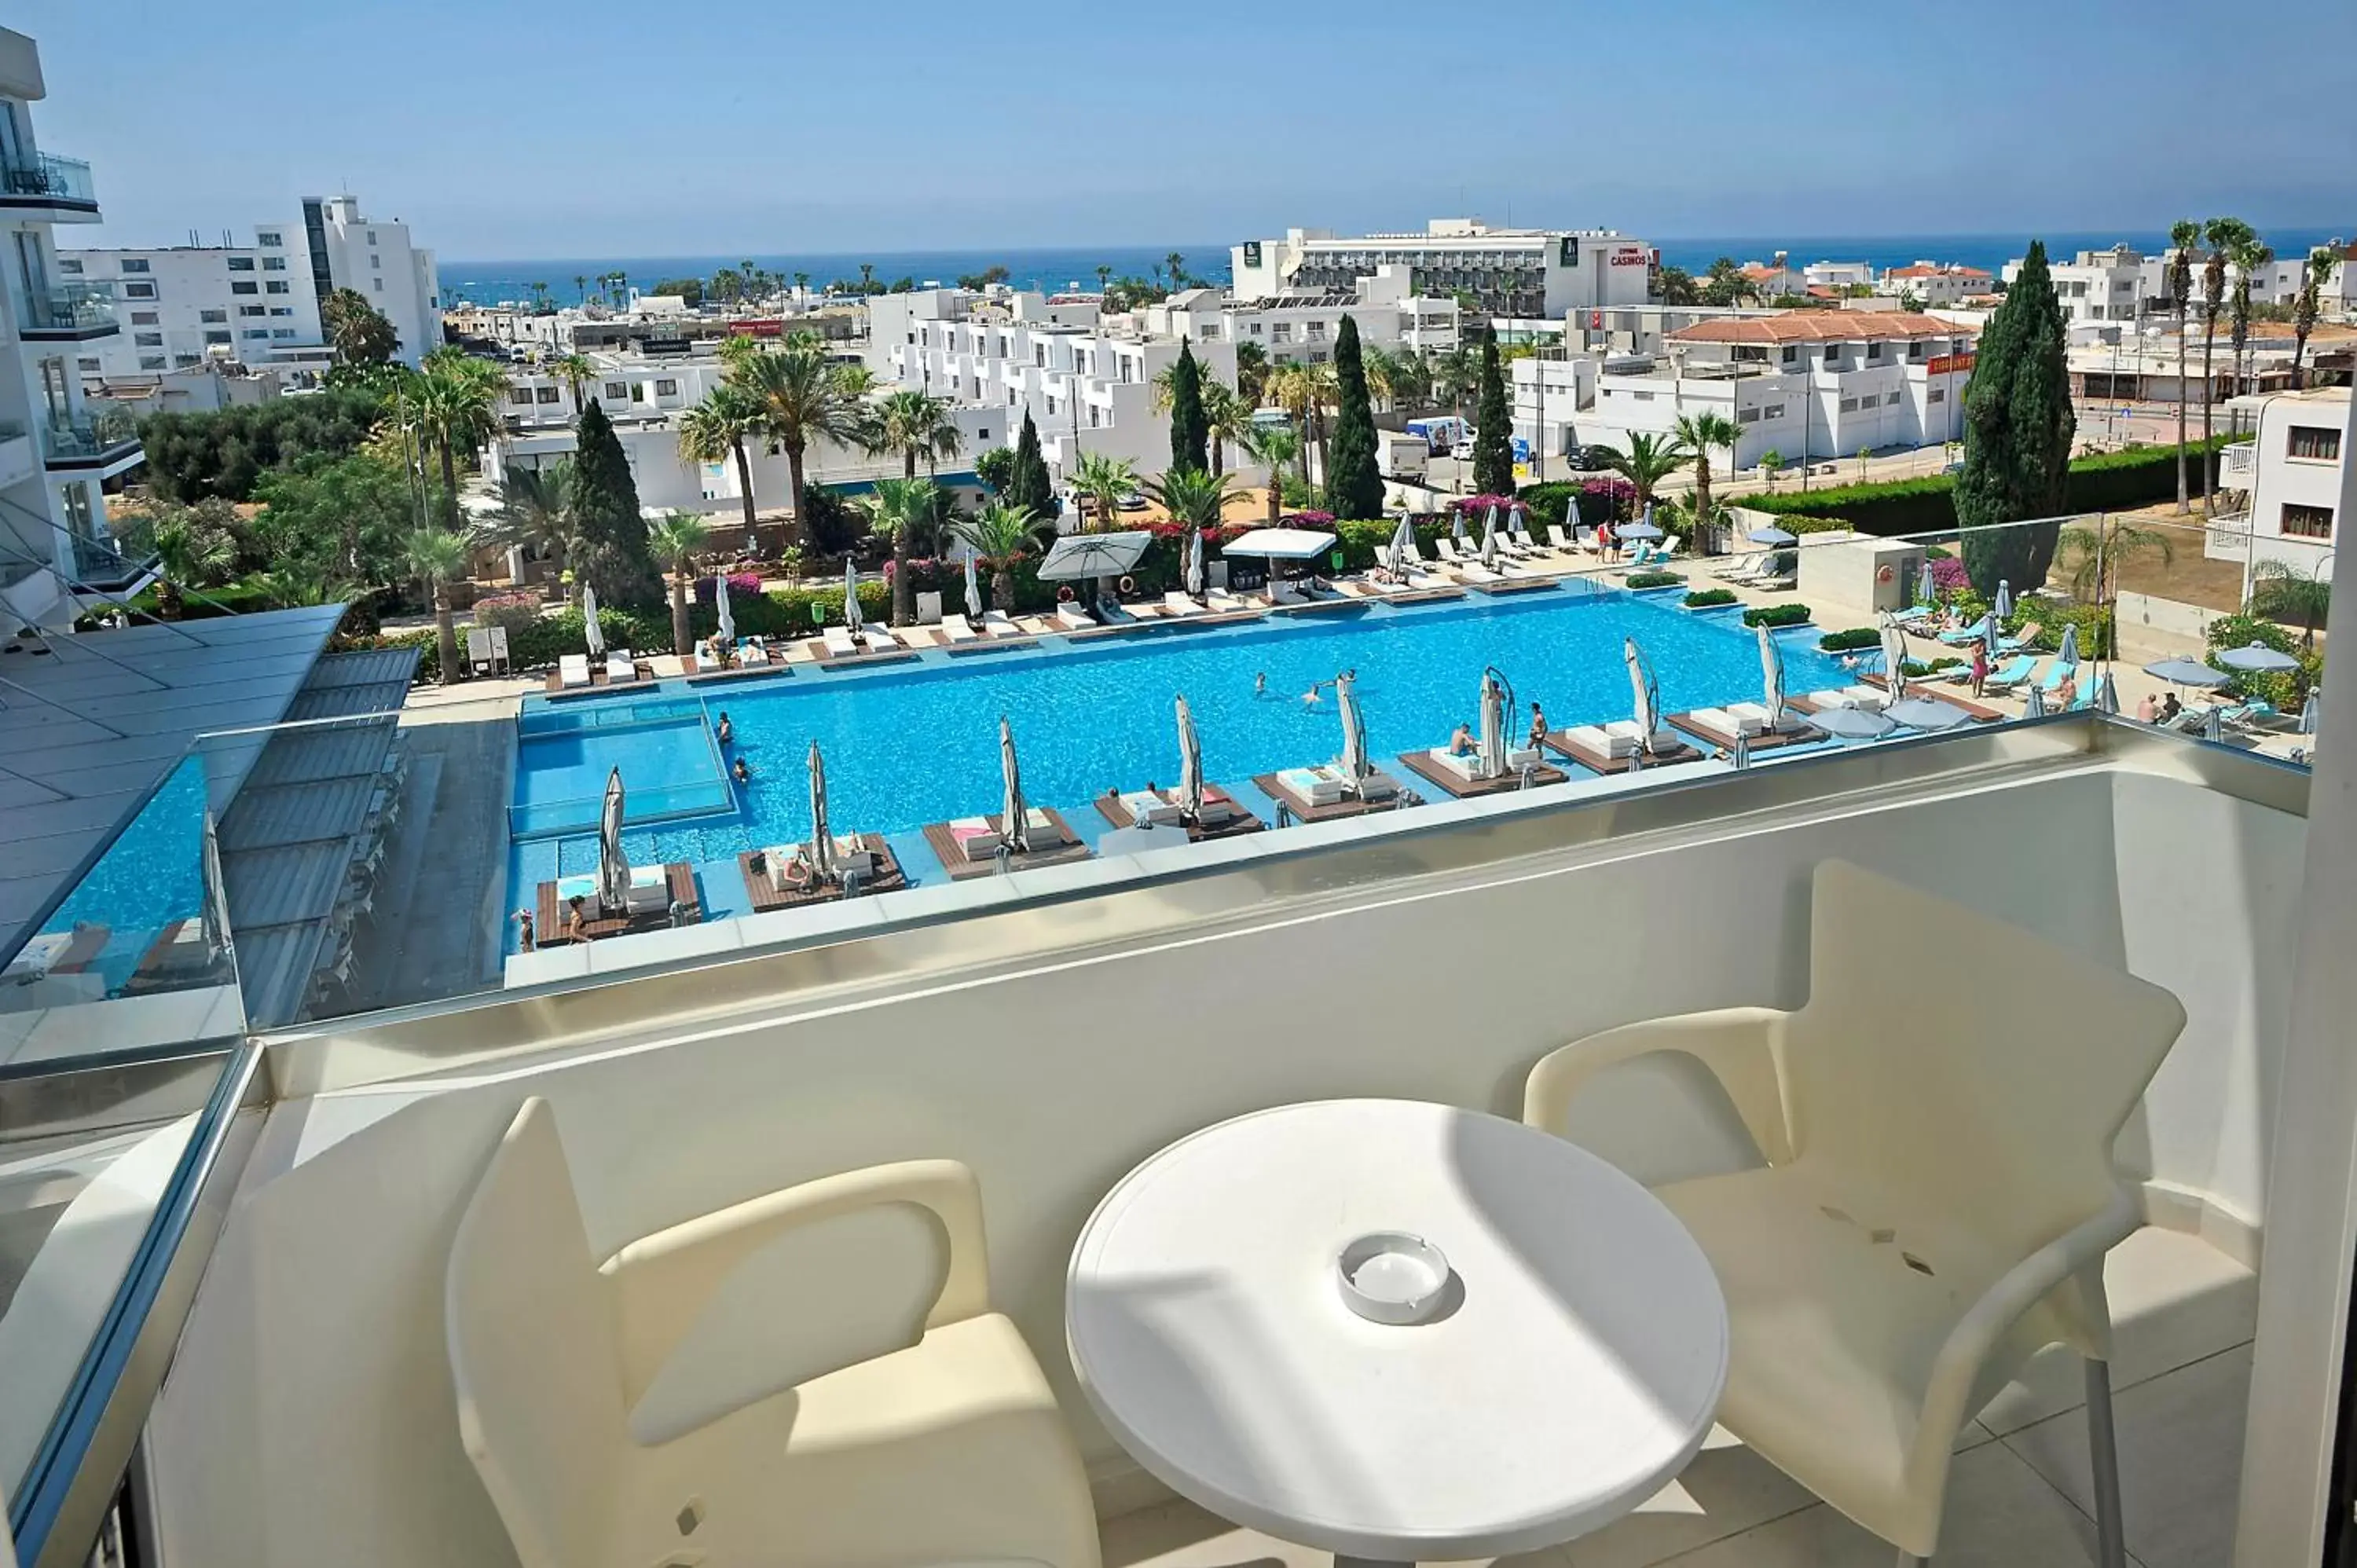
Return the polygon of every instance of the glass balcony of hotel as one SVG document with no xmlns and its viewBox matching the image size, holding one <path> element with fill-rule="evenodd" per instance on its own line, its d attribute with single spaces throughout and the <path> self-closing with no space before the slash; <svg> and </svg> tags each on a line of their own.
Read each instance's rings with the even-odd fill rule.
<svg viewBox="0 0 2357 1568">
<path fill-rule="evenodd" d="M 98 209 L 91 167 L 86 161 L 40 153 L 0 159 L 0 208 L 46 207 L 94 215 Z"/>
<path fill-rule="evenodd" d="M 20 336 L 35 340 L 80 340 L 112 335 L 120 329 L 112 288 L 102 285 L 71 284 L 18 295 Z"/>
<path fill-rule="evenodd" d="M 112 408 L 73 416 L 52 416 L 40 425 L 48 467 L 58 468 L 115 467 L 135 460 L 140 447 L 136 418 L 121 410 Z"/>
<path fill-rule="evenodd" d="M 415 645 L 322 657 L 277 725 L 203 738 L 11 968 L 16 1090 L 27 1269 L 0 1328 L 0 1365 L 44 1368 L 0 1425 L 24 1561 L 79 1563 L 108 1530 L 169 1528 L 175 1563 L 1017 1561 L 1146 1568 L 1364 1556 L 1728 1566 L 1888 1561 L 1895 1547 L 2027 1567 L 2114 1563 L 2272 1563 L 2324 1505 L 2278 1491 L 2332 1435 L 2343 1236 L 2319 1127 L 2357 1128 L 2357 1087 L 2335 1076 L 2356 823 L 2290 759 L 2295 727 L 2160 724 L 2159 693 L 2218 693 L 2243 667 L 2122 605 L 2199 575 L 2102 518 L 2029 525 L 2041 585 L 1993 623 L 1958 541 L 1786 533 L 1759 512 L 1711 557 L 1667 547 L 1659 585 L 1532 523 L 1531 585 L 1429 603 L 1281 606 L 1202 631 L 837 669 L 783 667 L 575 681 L 570 649 L 525 682 L 405 701 Z M 1156 1251 L 1118 1281 L 1086 1249 L 1163 1150 L 1253 1112 L 1375 1101 L 1447 1133 L 1326 1150 L 1399 1195 L 1399 1209 L 1343 1196 L 1266 1289 L 1252 1268 L 1338 1168 L 1298 1158 L 1199 1175 L 1204 1249 Z M 1415 1230 L 1458 1262 L 1461 1296 L 1413 1328 L 1351 1317 L 1322 1244 Z M 1561 725 L 1498 775 L 1440 746 L 1489 662 Z M 1579 1458 L 1551 1463 L 1519 1396 L 1579 1359 L 1633 1399 L 1550 1403 L 1598 1415 Z M 1261 830 L 1204 833 L 1137 788 L 1195 770 Z M 1528 1496 L 1513 1530 L 1434 1529 L 1440 1474 L 1487 1498 Z M 1792 1193 L 1790 1246 L 1747 1248 L 1719 1194 Z M 1711 1266 L 1660 1310 L 1594 1294 L 1697 1249 Z M 1129 1346 L 1167 1402 L 1121 1406 L 1103 1345 Z M 1602 1207 L 1512 1178 L 1523 1157 L 1578 1166 Z M 973 853 L 1017 786 L 1039 845 Z M 2357 695 L 2320 717 L 2327 768 L 2357 763 Z M 849 873 L 813 879 L 815 791 Z M 1412 1420 L 1340 1377 L 1353 1366 L 1400 1381 Z M 1824 1075 L 1799 1042 L 1835 1015 L 1844 1069 Z M 1609 1470 L 1628 1494 L 1533 1525 Z M 1814 624 L 1747 628 L 1746 612 L 1805 601 Z M 1563 1332 L 1510 1369 L 1511 1337 Z M 1700 1369 L 1705 1399 L 1648 1400 Z M 1870 1495 L 1903 1473 L 1911 1515 Z M 1355 668 L 1314 705 L 1286 693 Z"/>
</svg>

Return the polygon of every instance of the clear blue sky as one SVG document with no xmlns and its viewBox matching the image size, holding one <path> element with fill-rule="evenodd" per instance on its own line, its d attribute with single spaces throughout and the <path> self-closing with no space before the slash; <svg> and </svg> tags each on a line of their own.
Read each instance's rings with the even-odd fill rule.
<svg viewBox="0 0 2357 1568">
<path fill-rule="evenodd" d="M 94 162 L 111 242 L 156 243 L 290 216 L 300 195 L 352 188 L 373 215 L 406 218 L 446 259 L 945 249 L 1235 239 L 1296 225 L 1407 227 L 1439 213 L 1618 226 L 1647 237 L 2158 228 L 2182 212 L 2235 211 L 2263 224 L 2357 226 L 2357 4 L 2298 5 L 2263 23 L 2188 0 L 1998 0 L 1962 9 L 1857 0 L 1490 0 L 1479 5 L 1198 0 L 1192 5 L 974 3 L 622 5 L 610 0 L 20 1 L 5 21 L 40 42 L 51 95 L 35 113 L 43 145 Z"/>
</svg>

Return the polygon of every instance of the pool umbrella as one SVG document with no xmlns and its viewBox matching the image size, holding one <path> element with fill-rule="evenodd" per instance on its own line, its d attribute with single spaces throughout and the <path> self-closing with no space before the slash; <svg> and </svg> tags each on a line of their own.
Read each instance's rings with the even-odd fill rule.
<svg viewBox="0 0 2357 1568">
<path fill-rule="evenodd" d="M 1200 819 L 1204 806 L 1205 788 L 1200 747 L 1189 705 L 1182 693 L 1176 698 L 1176 714 L 1181 758 L 1178 802 L 1183 819 L 1192 822 Z"/>
<path fill-rule="evenodd" d="M 582 610 L 584 618 L 584 634 L 589 657 L 601 658 L 607 650 L 599 620 L 597 602 L 594 588 L 585 585 L 582 593 Z"/>
<path fill-rule="evenodd" d="M 2223 706 L 2213 705 L 2204 716 L 2202 732 L 2203 739 L 2216 742 L 2224 740 Z"/>
<path fill-rule="evenodd" d="M 1905 635 L 1894 616 L 1886 611 L 1879 618 L 1879 636 L 1888 687 L 1894 701 L 1904 697 L 1907 690 L 1907 679 L 1904 672 L 1906 655 Z"/>
<path fill-rule="evenodd" d="M 1663 531 L 1651 521 L 1652 508 L 1649 502 L 1644 518 L 1623 526 L 1618 531 L 1620 540 L 1646 542 L 1658 541 L 1663 537 Z"/>
<path fill-rule="evenodd" d="M 1191 529 L 1185 576 L 1185 585 L 1188 594 L 1200 598 L 1205 595 L 1207 575 L 1205 558 L 1204 532 L 1200 529 Z"/>
<path fill-rule="evenodd" d="M 969 548 L 963 557 L 964 606 L 966 613 L 978 616 L 983 613 L 984 607 L 978 581 L 976 565 L 977 553 Z"/>
<path fill-rule="evenodd" d="M 1372 769 L 1368 755 L 1366 729 L 1354 693 L 1355 678 L 1345 673 L 1336 679 L 1338 709 L 1343 731 L 1343 749 L 1340 761 L 1356 793 L 1361 781 L 1372 775 Z"/>
<path fill-rule="evenodd" d="M 1479 771 L 1483 778 L 1503 778 L 1507 762 L 1503 688 L 1495 670 L 1487 670 L 1483 673 L 1480 700 L 1480 746 Z"/>
<path fill-rule="evenodd" d="M 2319 693 L 2312 689 L 2303 703 L 2298 720 L 2298 734 L 2312 736 L 2317 733 L 2319 701 Z"/>
<path fill-rule="evenodd" d="M 1984 616 L 1979 628 L 1982 641 L 1990 661 L 1994 664 L 1999 657 L 2001 632 L 2000 618 L 1992 610 Z"/>
<path fill-rule="evenodd" d="M 1509 535 L 1518 542 L 1527 545 L 1530 540 L 1527 521 L 1527 507 L 1519 503 L 1512 509 L 1509 517 Z"/>
<path fill-rule="evenodd" d="M 1624 638 L 1624 660 L 1631 682 L 1634 707 L 1634 718 L 1640 734 L 1639 751 L 1651 754 L 1653 745 L 1653 736 L 1660 726 L 1660 696 L 1658 682 L 1648 661 L 1633 638 Z"/>
<path fill-rule="evenodd" d="M 1931 558 L 1927 556 L 1921 561 L 1918 570 L 1919 603 L 1926 607 L 1936 607 L 1938 600 L 1936 579 L 1932 569 L 1933 564 Z"/>
<path fill-rule="evenodd" d="M 736 642 L 736 633 L 730 600 L 727 575 L 725 570 L 716 570 L 715 577 L 716 605 L 718 639 L 723 649 L 733 649 Z"/>
<path fill-rule="evenodd" d="M 1495 568 L 1498 552 L 1498 533 L 1499 510 L 1494 504 L 1487 510 L 1484 528 L 1480 548 L 1480 561 L 1484 567 Z"/>
<path fill-rule="evenodd" d="M 1770 524 L 1767 524 L 1752 529 L 1748 535 L 1749 542 L 1762 545 L 1776 546 L 1788 546 L 1797 543 L 1797 536 L 1782 528 Z"/>
<path fill-rule="evenodd" d="M 2120 712 L 2117 692 L 2111 673 L 2107 670 L 2097 680 L 2091 704 L 2099 711 L 2115 715 Z"/>
<path fill-rule="evenodd" d="M 1004 786 L 1001 840 L 1004 844 L 1017 854 L 1028 854 L 1030 850 L 1027 808 L 1021 789 L 1019 768 L 1009 722 L 1003 714 L 998 726 Z"/>
<path fill-rule="evenodd" d="M 1451 508 L 1452 524 L 1452 537 L 1455 543 L 1461 547 L 1469 544 L 1469 534 L 1465 520 L 1465 509 L 1461 506 Z"/>
<path fill-rule="evenodd" d="M 2174 685 L 2191 688 L 2212 689 L 2228 684 L 2233 677 L 2197 660 L 2178 658 L 2158 661 L 2144 667 L 2147 673 Z"/>
<path fill-rule="evenodd" d="M 2073 623 L 2066 626 L 2055 657 L 2058 663 L 2066 668 L 2074 670 L 2082 661 L 2079 645 L 2077 625 Z"/>
<path fill-rule="evenodd" d="M 2013 610 L 2013 598 L 2008 581 L 2001 579 L 1993 604 L 1992 613 L 2001 621 L 2010 618 Z"/>
<path fill-rule="evenodd" d="M 857 575 L 856 567 L 850 557 L 846 555 L 845 566 L 845 602 L 844 610 L 845 623 L 847 629 L 856 636 L 860 632 L 863 623 L 862 614 L 857 593 Z"/>
<path fill-rule="evenodd" d="M 1567 496 L 1563 529 L 1566 539 L 1576 539 L 1577 528 L 1581 521 L 1578 506 L 1578 497 L 1577 492 Z"/>
<path fill-rule="evenodd" d="M 1780 650 L 1770 628 L 1764 625 L 1755 628 L 1763 673 L 1764 704 L 1767 711 L 1766 727 L 1771 733 L 1781 728 L 1784 720 L 1786 706 L 1784 674 Z"/>
<path fill-rule="evenodd" d="M 2214 656 L 2219 663 L 2232 670 L 2254 672 L 2283 672 L 2298 669 L 2298 660 L 2295 658 L 2255 641 L 2244 646 L 2218 652 Z"/>
<path fill-rule="evenodd" d="M 200 905 L 200 929 L 210 957 L 217 961 L 229 951 L 231 940 L 225 885 L 220 861 L 217 818 L 209 808 L 204 819 L 201 852 L 202 896 Z"/>
<path fill-rule="evenodd" d="M 807 757 L 813 828 L 809 857 L 815 881 L 833 882 L 838 878 L 828 818 L 824 768 L 819 745 L 813 740 Z"/>
<path fill-rule="evenodd" d="M 631 882 L 630 868 L 621 843 L 625 807 L 625 791 L 618 766 L 610 769 L 605 791 L 600 822 L 598 889 L 601 909 L 618 912 L 627 908 Z"/>
<path fill-rule="evenodd" d="M 2047 709 L 2042 688 L 2034 684 L 2029 687 L 2025 702 L 2024 718 L 2039 718 L 2046 715 Z"/>
<path fill-rule="evenodd" d="M 1387 566 L 1394 576 L 1404 580 L 1410 570 L 1410 563 L 1418 557 L 1411 515 L 1404 512 L 1389 545 Z"/>
<path fill-rule="evenodd" d="M 1964 710 L 1948 703 L 1921 698 L 1910 698 L 1892 704 L 1886 712 L 1886 716 L 1895 723 L 1914 729 L 1932 732 L 1948 729 L 1968 721 L 1971 715 Z"/>
<path fill-rule="evenodd" d="M 1827 707 L 1817 710 L 1810 721 L 1817 727 L 1840 738 L 1850 739 L 1878 738 L 1887 735 L 1897 726 L 1890 720 L 1878 714 L 1861 709 Z"/>
</svg>

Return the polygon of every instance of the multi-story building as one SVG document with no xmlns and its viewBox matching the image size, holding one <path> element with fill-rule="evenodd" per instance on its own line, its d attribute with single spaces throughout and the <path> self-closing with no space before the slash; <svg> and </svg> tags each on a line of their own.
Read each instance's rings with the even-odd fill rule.
<svg viewBox="0 0 2357 1568">
<path fill-rule="evenodd" d="M 2331 578 L 2346 456 L 2342 446 L 2352 390 L 2344 385 L 2237 399 L 2233 410 L 2238 424 L 2247 416 L 2251 438 L 2227 446 L 2221 454 L 2218 483 L 2222 491 L 2238 493 L 2245 503 L 2238 510 L 2215 517 L 2206 536 L 2207 555 L 2242 563 L 2247 576 L 2260 562 L 2276 561 L 2304 575 Z"/>
<path fill-rule="evenodd" d="M 145 459 L 132 419 L 113 411 L 94 413 L 86 406 L 75 361 L 119 332 L 115 300 L 59 268 L 52 226 L 100 220 L 94 186 L 88 164 L 42 151 L 36 142 L 28 107 L 47 93 L 34 40 L 0 28 L 0 225 L 7 234 L 5 335 L 0 339 L 0 620 L 69 630 L 81 610 L 141 585 L 145 575 L 115 553 L 108 539 L 103 485 Z"/>
<path fill-rule="evenodd" d="M 1290 290 L 1348 290 L 1386 267 L 1407 267 L 1409 294 L 1444 298 L 1470 297 L 1472 309 L 1484 316 L 1559 317 L 1576 308 L 1644 303 L 1659 257 L 1652 246 L 1612 230 L 1494 229 L 1477 219 L 1436 219 L 1420 232 L 1339 237 L 1325 230 L 1291 228 L 1283 238 L 1249 240 L 1231 248 L 1233 293 L 1240 299 L 1274 296 Z"/>
<path fill-rule="evenodd" d="M 1876 295 L 1896 298 L 1912 295 L 1924 308 L 1952 308 L 1961 306 L 1964 300 L 1989 294 L 1994 280 L 1988 270 L 1954 263 L 1943 263 L 1921 259 L 1911 264 L 1887 269 L 1873 285 Z"/>
<path fill-rule="evenodd" d="M 2155 287 L 2156 269 L 2166 259 L 2148 257 L 2125 243 L 2099 251 L 2080 251 L 2071 261 L 2050 263 L 2051 284 L 2066 320 L 2073 324 L 2093 321 L 2135 322 L 2154 307 L 2166 290 Z M 2008 287 L 2018 279 L 2023 262 L 2018 259 L 2006 263 L 2001 275 Z"/>
<path fill-rule="evenodd" d="M 1743 435 L 1730 456 L 1735 468 L 1750 467 L 1771 449 L 1786 463 L 1852 456 L 1863 449 L 1922 446 L 1959 438 L 1963 428 L 1962 397 L 1973 366 L 1973 329 L 1937 317 L 1908 312 L 1821 310 L 1705 321 L 1668 334 L 1662 355 L 1608 364 L 1597 379 L 1593 407 L 1577 413 L 1571 430 L 1545 432 L 1550 451 L 1566 451 L 1571 440 L 1620 444 L 1631 433 L 1667 434 L 1683 414 L 1714 411 L 1737 424 Z"/>
<path fill-rule="evenodd" d="M 125 317 L 123 334 L 79 356 L 78 369 L 89 379 L 120 382 L 195 367 L 213 359 L 291 366 L 303 377 L 322 372 L 333 361 L 321 332 L 321 303 L 335 287 L 351 287 L 387 317 L 400 340 L 400 358 L 411 365 L 442 340 L 439 293 L 432 251 L 414 248 L 407 224 L 363 219 L 355 196 L 305 199 L 301 224 L 258 223 L 251 244 L 71 250 L 60 253 L 59 264 L 69 276 L 112 290 Z"/>
</svg>

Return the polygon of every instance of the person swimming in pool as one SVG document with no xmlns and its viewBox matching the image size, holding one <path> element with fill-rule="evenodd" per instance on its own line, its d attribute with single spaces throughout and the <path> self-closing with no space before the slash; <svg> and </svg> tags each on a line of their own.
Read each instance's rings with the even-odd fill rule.
<svg viewBox="0 0 2357 1568">
<path fill-rule="evenodd" d="M 716 732 L 717 742 L 724 747 L 730 746 L 733 742 L 733 725 L 728 714 L 724 710 L 718 717 Z"/>
<path fill-rule="evenodd" d="M 751 778 L 749 768 L 744 757 L 740 755 L 735 760 L 732 770 L 733 776 L 738 784 L 749 784 Z"/>
<path fill-rule="evenodd" d="M 1254 676 L 1254 692 L 1256 697 L 1265 697 L 1267 693 L 1267 677 L 1265 671 L 1257 671 Z"/>
</svg>

